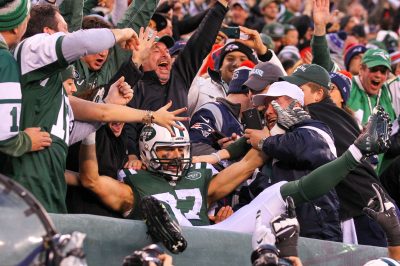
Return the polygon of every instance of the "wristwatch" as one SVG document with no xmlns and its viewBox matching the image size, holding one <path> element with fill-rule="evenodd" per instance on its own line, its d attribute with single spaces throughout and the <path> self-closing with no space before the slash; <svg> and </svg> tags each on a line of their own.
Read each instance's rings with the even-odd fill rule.
<svg viewBox="0 0 400 266">
<path fill-rule="evenodd" d="M 265 137 L 261 139 L 260 140 L 258 143 L 257 148 L 261 151 L 262 151 L 263 145 L 265 141 L 267 138 L 268 137 Z"/>
</svg>

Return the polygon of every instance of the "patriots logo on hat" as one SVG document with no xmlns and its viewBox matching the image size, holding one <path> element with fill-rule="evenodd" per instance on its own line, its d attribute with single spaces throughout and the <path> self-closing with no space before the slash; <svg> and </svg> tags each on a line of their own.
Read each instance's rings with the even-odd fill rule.
<svg viewBox="0 0 400 266">
<path fill-rule="evenodd" d="M 264 73 L 264 71 L 260 69 L 252 69 L 249 74 L 250 75 L 254 75 L 252 74 L 257 75 L 261 77 L 262 77 Z"/>
<path fill-rule="evenodd" d="M 361 47 L 357 47 L 352 51 L 355 53 L 361 53 L 364 48 L 365 47 L 359 46 Z"/>
<path fill-rule="evenodd" d="M 239 71 L 234 71 L 232 76 L 232 80 L 234 80 L 238 78 L 239 76 Z"/>
<path fill-rule="evenodd" d="M 226 45 L 225 51 L 232 51 L 240 48 L 238 47 L 240 46 L 234 45 L 236 44 L 232 44 L 227 46 Z"/>
<path fill-rule="evenodd" d="M 389 56 L 386 52 L 382 51 L 377 51 L 372 54 L 374 56 L 379 56 L 383 58 L 385 60 L 389 60 Z"/>
</svg>

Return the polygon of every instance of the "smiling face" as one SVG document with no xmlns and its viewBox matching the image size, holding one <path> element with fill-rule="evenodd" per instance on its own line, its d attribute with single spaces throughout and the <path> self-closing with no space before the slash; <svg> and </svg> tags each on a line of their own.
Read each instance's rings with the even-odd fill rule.
<svg viewBox="0 0 400 266">
<path fill-rule="evenodd" d="M 168 48 L 164 43 L 156 42 L 152 47 L 148 56 L 142 65 L 143 71 L 155 71 L 162 85 L 163 84 L 167 83 L 170 77 L 171 67 L 172 63 Z"/>
<path fill-rule="evenodd" d="M 278 96 L 280 97 L 272 98 L 268 98 L 267 102 L 266 100 L 267 109 L 265 113 L 265 116 L 267 124 L 268 129 L 270 129 L 271 130 L 275 125 L 277 121 L 278 117 L 276 110 L 274 109 L 270 103 L 273 100 L 275 100 L 281 107 L 283 109 L 287 108 L 293 100 L 293 99 L 287 96 Z"/>
<path fill-rule="evenodd" d="M 230 10 L 232 18 L 232 22 L 238 25 L 243 26 L 248 16 L 248 12 L 242 8 L 239 4 L 237 4 L 232 7 L 231 8 Z"/>
<path fill-rule="evenodd" d="M 233 71 L 237 69 L 244 61 L 248 60 L 248 57 L 243 53 L 239 51 L 234 51 L 229 53 L 225 56 L 220 69 L 222 79 L 229 84 L 229 83 L 232 79 Z"/>
<path fill-rule="evenodd" d="M 112 132 L 114 133 L 115 137 L 119 137 L 121 135 L 123 128 L 125 124 L 126 123 L 118 122 L 112 122 L 108 123 L 108 125 Z"/>
<path fill-rule="evenodd" d="M 369 68 L 364 64 L 363 64 L 360 69 L 360 73 L 359 74 L 362 85 L 366 92 L 370 95 L 377 95 L 379 92 L 381 88 L 386 81 L 388 76 L 389 70 L 389 69 L 384 66 L 377 66 Z"/>
<path fill-rule="evenodd" d="M 105 50 L 101 52 L 96 54 L 83 56 L 81 60 L 85 62 L 88 66 L 88 68 L 92 71 L 99 71 L 102 67 L 106 61 L 109 53 L 109 50 Z"/>
</svg>

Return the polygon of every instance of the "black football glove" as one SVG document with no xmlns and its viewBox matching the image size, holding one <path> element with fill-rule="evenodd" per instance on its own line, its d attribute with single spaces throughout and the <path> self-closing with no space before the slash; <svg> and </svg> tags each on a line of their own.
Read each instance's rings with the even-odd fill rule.
<svg viewBox="0 0 400 266">
<path fill-rule="evenodd" d="M 400 246 L 400 226 L 398 218 L 396 212 L 395 205 L 387 198 L 385 193 L 379 185 L 373 182 L 372 187 L 377 195 L 370 199 L 367 206 L 363 210 L 367 215 L 376 221 L 382 228 L 385 232 L 387 238 L 388 246 Z"/>
</svg>

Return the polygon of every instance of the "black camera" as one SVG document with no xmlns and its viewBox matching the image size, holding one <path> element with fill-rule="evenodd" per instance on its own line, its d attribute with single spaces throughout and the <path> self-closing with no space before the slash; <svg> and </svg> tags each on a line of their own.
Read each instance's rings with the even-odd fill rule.
<svg viewBox="0 0 400 266">
<path fill-rule="evenodd" d="M 264 244 L 265 245 L 260 245 L 257 249 L 252 252 L 251 257 L 251 261 L 253 266 L 292 266 L 291 262 L 285 259 L 279 258 L 279 251 L 276 247 L 272 245 Z"/>
<path fill-rule="evenodd" d="M 165 253 L 163 249 L 157 245 L 156 244 L 152 244 L 145 247 L 142 250 L 138 250 L 134 251 L 131 255 L 125 257 L 123 262 L 123 266 L 148 266 L 152 261 L 155 265 L 159 266 L 163 266 L 163 262 L 158 258 L 158 256 Z"/>
</svg>

